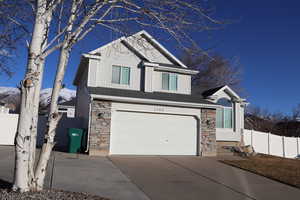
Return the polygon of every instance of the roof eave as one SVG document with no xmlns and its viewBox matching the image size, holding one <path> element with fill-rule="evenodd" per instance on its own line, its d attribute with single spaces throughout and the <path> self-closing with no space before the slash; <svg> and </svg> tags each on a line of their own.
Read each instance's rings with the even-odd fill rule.
<svg viewBox="0 0 300 200">
<path fill-rule="evenodd" d="M 93 99 L 109 100 L 114 101 L 132 103 L 143 103 L 159 105 L 179 106 L 180 107 L 199 108 L 210 108 L 212 109 L 221 108 L 221 106 L 217 104 L 210 104 L 194 103 L 186 102 L 170 101 L 166 100 L 148 99 L 141 98 L 125 97 L 114 96 L 108 95 L 94 94 L 90 94 Z"/>
</svg>

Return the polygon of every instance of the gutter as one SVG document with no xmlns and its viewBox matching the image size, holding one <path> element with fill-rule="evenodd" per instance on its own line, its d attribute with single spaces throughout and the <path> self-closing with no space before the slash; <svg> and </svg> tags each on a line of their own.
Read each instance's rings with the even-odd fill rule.
<svg viewBox="0 0 300 200">
<path fill-rule="evenodd" d="M 93 97 L 90 97 L 89 107 L 89 111 L 88 124 L 87 137 L 86 135 L 87 139 L 87 144 L 85 152 L 86 154 L 89 150 L 90 142 L 89 132 L 90 134 L 91 124 L 91 104 L 93 100 Z"/>
<path fill-rule="evenodd" d="M 178 102 L 163 100 L 145 99 L 134 98 L 128 97 L 121 97 L 105 95 L 101 95 L 91 94 L 92 99 L 110 100 L 115 101 L 127 103 L 144 103 L 148 104 L 161 105 L 176 106 L 180 107 L 199 108 L 210 108 L 214 109 L 218 108 L 222 108 L 222 106 L 221 105 L 207 104 L 194 103 Z"/>
<path fill-rule="evenodd" d="M 150 67 L 152 67 L 156 70 L 161 71 L 176 72 L 189 75 L 194 75 L 199 73 L 199 71 L 195 70 L 193 70 L 185 68 L 179 68 L 163 66 L 159 64 L 155 63 L 147 62 L 143 62 L 143 65 Z"/>
</svg>

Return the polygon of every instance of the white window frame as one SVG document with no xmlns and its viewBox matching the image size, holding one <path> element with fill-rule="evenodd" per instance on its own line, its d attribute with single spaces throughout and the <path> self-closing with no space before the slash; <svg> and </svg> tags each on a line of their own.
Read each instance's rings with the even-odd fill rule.
<svg viewBox="0 0 300 200">
<path fill-rule="evenodd" d="M 224 106 L 221 108 L 217 108 L 222 110 L 222 125 L 221 127 L 217 127 L 216 125 L 216 128 L 220 129 L 224 129 L 233 130 L 235 122 L 233 121 L 235 120 L 234 116 L 234 112 L 233 107 L 228 107 Z M 225 114 L 224 110 L 226 109 L 231 109 L 231 128 L 225 128 Z M 216 114 L 216 123 L 217 121 L 217 112 Z"/>
<path fill-rule="evenodd" d="M 112 65 L 111 74 L 112 72 L 111 77 L 111 83 L 114 85 L 119 85 L 128 86 L 130 85 L 131 77 L 131 68 L 126 66 L 116 65 Z M 115 67 L 119 67 L 120 68 L 119 77 L 120 75 L 119 83 L 113 82 L 113 68 Z M 129 70 L 128 84 L 126 83 L 127 84 L 122 83 L 123 77 L 122 69 L 124 68 L 128 68 Z"/>
<path fill-rule="evenodd" d="M 174 92 L 178 91 L 178 74 L 176 73 L 166 72 L 162 72 L 161 75 L 161 84 L 162 82 L 161 88 L 163 91 L 167 91 L 172 92 L 172 91 Z M 170 89 L 170 84 L 171 86 L 170 82 L 171 82 L 170 76 L 171 74 L 176 76 L 176 89 Z M 163 74 L 167 74 L 168 76 L 168 89 L 164 89 L 163 86 Z"/>
</svg>

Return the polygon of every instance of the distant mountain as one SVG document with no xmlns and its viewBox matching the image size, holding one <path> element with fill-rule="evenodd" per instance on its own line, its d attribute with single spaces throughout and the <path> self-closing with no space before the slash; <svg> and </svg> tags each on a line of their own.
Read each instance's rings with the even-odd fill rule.
<svg viewBox="0 0 300 200">
<path fill-rule="evenodd" d="M 0 103 L 5 104 L 13 104 L 15 107 L 14 111 L 18 112 L 19 108 L 20 100 L 20 91 L 18 88 L 10 87 L 0 87 Z M 59 103 L 63 103 L 71 100 L 76 97 L 76 91 L 67 88 L 63 88 L 60 93 L 59 99 Z M 40 106 L 45 108 L 46 107 L 50 104 L 52 88 L 46 88 L 48 89 L 43 89 L 40 94 Z"/>
<path fill-rule="evenodd" d="M 76 97 L 76 92 L 77 91 L 66 88 L 64 88 L 60 91 L 59 102 L 59 103 L 63 103 L 71 100 Z M 52 88 L 46 88 L 48 89 L 43 89 L 40 94 L 40 105 L 46 106 L 50 104 L 51 98 Z"/>
</svg>

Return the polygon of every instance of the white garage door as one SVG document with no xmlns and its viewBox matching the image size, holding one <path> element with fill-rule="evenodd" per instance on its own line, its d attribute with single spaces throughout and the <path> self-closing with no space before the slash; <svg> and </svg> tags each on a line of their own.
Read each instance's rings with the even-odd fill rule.
<svg viewBox="0 0 300 200">
<path fill-rule="evenodd" d="M 119 111 L 114 113 L 113 112 L 110 148 L 110 154 L 145 155 L 196 155 L 197 150 L 197 122 L 195 118 L 191 116 L 167 115 L 163 114 L 142 113 L 134 112 L 123 112 Z"/>
</svg>

